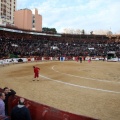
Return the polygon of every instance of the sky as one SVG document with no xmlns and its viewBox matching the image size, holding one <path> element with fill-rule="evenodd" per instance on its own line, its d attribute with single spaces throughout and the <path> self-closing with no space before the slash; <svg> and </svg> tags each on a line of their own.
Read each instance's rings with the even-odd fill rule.
<svg viewBox="0 0 120 120">
<path fill-rule="evenodd" d="M 55 28 L 56 28 L 57 32 L 62 33 L 63 33 L 65 29 L 71 29 L 78 30 L 76 29 L 83 30 L 83 28 L 86 32 L 93 31 L 94 34 L 94 31 L 107 30 L 113 31 L 112 32 L 113 34 L 117 34 L 120 33 L 120 0 L 17 0 L 17 10 L 27 8 L 33 10 L 31 9 L 37 8 L 40 15 L 42 15 L 42 27 Z"/>
</svg>

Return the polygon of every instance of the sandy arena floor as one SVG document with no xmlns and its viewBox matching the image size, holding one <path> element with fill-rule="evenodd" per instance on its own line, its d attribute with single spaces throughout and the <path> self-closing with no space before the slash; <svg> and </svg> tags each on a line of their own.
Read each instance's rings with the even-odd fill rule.
<svg viewBox="0 0 120 120">
<path fill-rule="evenodd" d="M 19 95 L 28 99 L 57 108 L 63 110 L 78 114 L 87 116 L 92 117 L 103 120 L 120 120 L 120 62 L 110 62 L 96 61 L 89 63 L 87 61 L 82 63 L 81 63 L 73 61 L 69 62 L 42 62 L 28 63 L 20 64 L 8 65 L 4 67 L 0 65 L 0 87 L 3 88 L 6 86 L 13 89 L 17 92 L 17 95 Z M 38 81 L 32 81 L 33 77 L 33 65 L 36 65 L 41 68 L 40 75 L 40 80 Z"/>
</svg>

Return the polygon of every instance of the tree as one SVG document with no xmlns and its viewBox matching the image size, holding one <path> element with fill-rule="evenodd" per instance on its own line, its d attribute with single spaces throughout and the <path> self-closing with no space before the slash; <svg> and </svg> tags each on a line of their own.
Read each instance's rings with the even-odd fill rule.
<svg viewBox="0 0 120 120">
<path fill-rule="evenodd" d="M 42 30 L 42 32 L 55 34 L 57 33 L 56 29 L 54 28 L 43 27 Z"/>
<path fill-rule="evenodd" d="M 93 33 L 93 31 L 90 31 L 91 36 Z"/>
<path fill-rule="evenodd" d="M 108 35 L 112 35 L 113 34 L 112 31 L 108 31 L 107 34 Z"/>
<path fill-rule="evenodd" d="M 85 35 L 83 34 L 85 34 L 84 28 L 81 32 L 81 34 Z"/>
</svg>

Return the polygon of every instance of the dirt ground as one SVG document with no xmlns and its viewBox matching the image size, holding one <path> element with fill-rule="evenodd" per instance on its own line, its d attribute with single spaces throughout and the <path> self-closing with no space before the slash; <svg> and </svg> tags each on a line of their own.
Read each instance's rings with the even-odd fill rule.
<svg viewBox="0 0 120 120">
<path fill-rule="evenodd" d="M 37 62 L 31 63 L 15 64 L 3 66 L 0 66 L 0 87 L 3 88 L 6 86 L 16 91 L 18 95 L 37 102 L 51 106 L 57 108 L 61 110 L 68 111 L 73 113 L 87 116 L 103 120 L 120 120 L 120 62 L 109 62 L 97 61 L 93 61 L 90 63 L 86 62 L 80 63 L 75 61 L 65 62 L 61 62 L 56 61 L 52 62 Z M 39 66 L 41 70 L 40 73 L 40 80 L 38 81 L 32 81 L 33 79 L 33 65 Z"/>
</svg>

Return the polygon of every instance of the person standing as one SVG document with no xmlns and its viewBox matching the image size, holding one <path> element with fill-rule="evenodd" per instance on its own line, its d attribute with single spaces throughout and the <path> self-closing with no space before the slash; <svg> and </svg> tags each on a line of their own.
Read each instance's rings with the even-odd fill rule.
<svg viewBox="0 0 120 120">
<path fill-rule="evenodd" d="M 91 58 L 89 58 L 88 61 L 89 64 L 91 62 Z"/>
<path fill-rule="evenodd" d="M 79 56 L 76 56 L 75 58 L 78 63 L 79 60 Z"/>
<path fill-rule="evenodd" d="M 40 68 L 39 68 L 35 66 L 33 66 L 34 72 L 34 77 L 33 81 L 37 80 L 38 82 L 39 80 L 39 74 Z"/>
<path fill-rule="evenodd" d="M 0 92 L 0 120 L 2 119 L 3 120 L 9 120 L 9 119 L 5 114 L 5 104 L 3 100 L 5 100 L 5 94 L 2 92 Z"/>
<path fill-rule="evenodd" d="M 11 112 L 11 120 L 31 120 L 31 116 L 29 110 L 25 105 L 25 103 L 24 105 L 25 99 L 24 98 L 20 98 L 18 102 L 18 105 L 13 108 Z"/>
<path fill-rule="evenodd" d="M 83 59 L 85 63 L 85 56 L 83 56 Z"/>
<path fill-rule="evenodd" d="M 79 56 L 80 63 L 82 63 L 82 58 L 83 57 Z"/>
<path fill-rule="evenodd" d="M 4 90 L 5 96 L 4 102 L 5 104 L 5 115 L 9 115 L 8 112 L 8 101 L 9 97 L 16 94 L 17 93 L 13 90 L 7 87 L 6 87 L 2 90 Z"/>
</svg>

